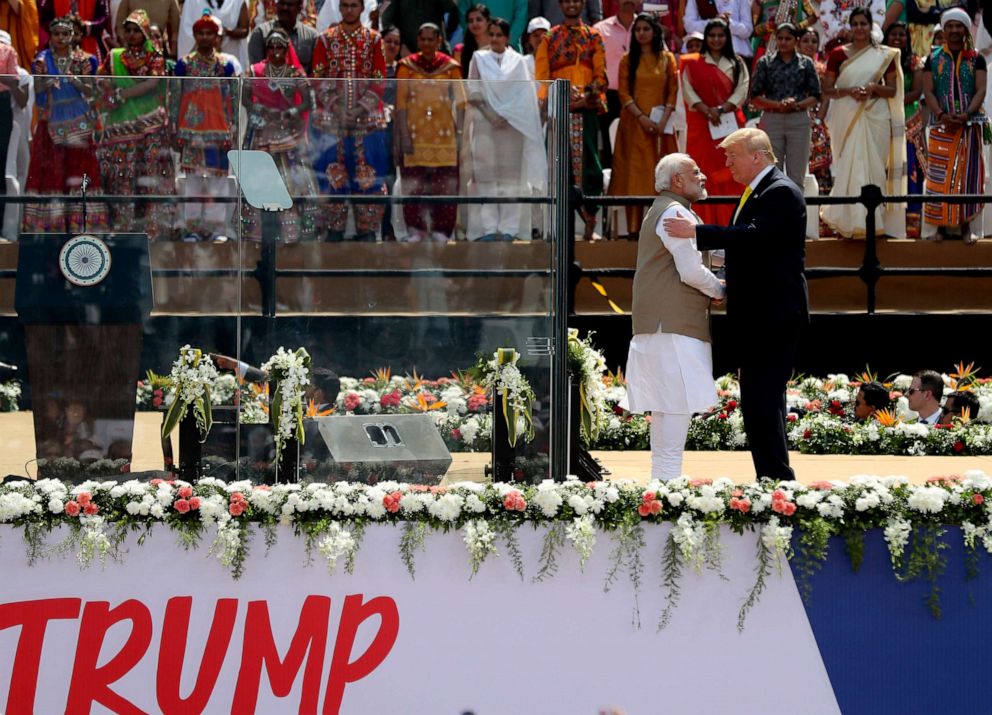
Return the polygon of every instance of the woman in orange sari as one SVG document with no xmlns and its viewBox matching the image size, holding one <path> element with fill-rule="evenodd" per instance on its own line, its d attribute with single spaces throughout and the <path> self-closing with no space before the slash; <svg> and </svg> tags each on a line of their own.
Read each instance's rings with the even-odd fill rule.
<svg viewBox="0 0 992 715">
<path fill-rule="evenodd" d="M 616 196 L 656 195 L 654 174 L 657 163 L 663 156 L 676 151 L 675 135 L 664 132 L 674 111 L 677 96 L 676 61 L 674 55 L 664 48 L 662 26 L 653 15 L 644 13 L 637 16 L 633 26 L 633 40 L 630 52 L 621 58 L 618 91 L 622 108 L 613 158 L 613 169 L 608 194 Z M 640 206 L 627 206 L 626 211 L 628 238 L 636 241 L 640 230 L 644 208 Z"/>
<path fill-rule="evenodd" d="M 714 139 L 710 130 L 720 125 L 723 114 L 731 114 L 738 128 L 744 126 L 744 118 L 741 108 L 748 95 L 749 77 L 744 63 L 734 52 L 728 24 L 721 19 L 713 19 L 705 26 L 704 45 L 700 54 L 683 55 L 681 68 L 683 93 L 687 109 L 687 150 L 707 178 L 707 192 L 712 196 L 739 196 L 744 188 L 734 180 L 725 164 L 725 152 L 717 146 L 723 138 Z M 703 223 L 727 225 L 730 221 L 734 210 L 733 204 L 701 205 L 698 210 Z"/>
</svg>

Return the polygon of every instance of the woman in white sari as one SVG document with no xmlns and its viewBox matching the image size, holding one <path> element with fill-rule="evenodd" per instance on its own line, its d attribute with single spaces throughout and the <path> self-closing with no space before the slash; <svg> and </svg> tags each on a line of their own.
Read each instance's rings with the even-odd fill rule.
<svg viewBox="0 0 992 715">
<path fill-rule="evenodd" d="M 548 170 L 536 93 L 533 85 L 522 84 L 533 80 L 522 55 L 508 46 L 510 27 L 506 20 L 495 18 L 489 24 L 490 49 L 474 52 L 469 68 L 469 100 L 475 114 L 471 129 L 473 194 L 487 197 L 524 196 L 544 189 Z M 530 239 L 530 206 L 518 204 L 484 204 L 470 212 L 468 238 L 491 241 L 496 240 Z"/>
<path fill-rule="evenodd" d="M 850 15 L 852 43 L 838 47 L 831 52 L 823 82 L 824 96 L 831 99 L 827 122 L 830 135 L 833 160 L 832 168 L 834 183 L 830 196 L 857 196 L 864 185 L 877 184 L 886 195 L 904 195 L 907 189 L 905 171 L 906 152 L 903 101 L 903 82 L 898 49 L 877 45 L 872 37 L 872 17 L 864 8 L 855 8 Z M 865 238 L 866 210 L 859 204 L 825 206 L 820 210 L 823 221 L 843 237 Z M 876 229 L 878 234 L 905 237 L 905 207 L 901 204 L 883 204 L 876 212 Z"/>
</svg>

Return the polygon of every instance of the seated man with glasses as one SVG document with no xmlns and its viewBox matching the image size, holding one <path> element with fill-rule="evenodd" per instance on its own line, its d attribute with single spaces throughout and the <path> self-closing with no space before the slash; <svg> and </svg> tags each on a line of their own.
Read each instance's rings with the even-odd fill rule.
<svg viewBox="0 0 992 715">
<path fill-rule="evenodd" d="M 977 396 L 973 392 L 961 390 L 950 393 L 947 397 L 938 424 L 951 426 L 957 420 L 964 421 L 977 419 L 980 411 L 980 404 Z"/>
<path fill-rule="evenodd" d="M 931 426 L 937 424 L 941 414 L 941 401 L 944 385 L 941 375 L 934 370 L 924 370 L 914 374 L 910 387 L 906 392 L 910 409 L 918 413 L 919 417 L 919 423 Z"/>
</svg>

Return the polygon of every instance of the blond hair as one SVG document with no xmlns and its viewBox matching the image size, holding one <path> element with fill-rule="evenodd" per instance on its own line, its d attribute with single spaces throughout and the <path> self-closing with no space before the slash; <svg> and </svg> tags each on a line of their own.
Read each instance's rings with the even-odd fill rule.
<svg viewBox="0 0 992 715">
<path fill-rule="evenodd" d="M 725 149 L 736 146 L 741 146 L 747 152 L 751 154 L 763 153 L 767 155 L 769 165 L 777 162 L 768 135 L 761 129 L 746 127 L 733 132 L 724 139 L 718 146 Z"/>
</svg>

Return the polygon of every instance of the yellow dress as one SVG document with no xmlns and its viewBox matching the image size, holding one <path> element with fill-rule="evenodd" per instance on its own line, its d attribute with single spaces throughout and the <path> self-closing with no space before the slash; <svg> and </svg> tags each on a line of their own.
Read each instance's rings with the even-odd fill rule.
<svg viewBox="0 0 992 715">
<path fill-rule="evenodd" d="M 623 108 L 617 132 L 613 156 L 613 166 L 609 189 L 609 195 L 628 196 L 655 195 L 654 176 L 655 166 L 662 157 L 676 150 L 675 134 L 647 135 L 635 114 Z M 640 110 L 649 115 L 655 106 L 666 106 L 675 109 L 678 88 L 675 57 L 669 52 L 664 50 L 660 56 L 642 55 L 638 64 L 634 92 L 631 96 L 629 85 L 629 53 L 622 57 L 619 69 L 618 91 L 622 107 L 632 99 Z"/>
<path fill-rule="evenodd" d="M 434 66 L 426 69 L 417 62 L 418 55 L 412 55 L 400 61 L 396 75 L 396 80 L 420 80 L 415 82 L 397 82 L 397 109 L 406 111 L 407 122 L 413 142 L 413 154 L 404 154 L 403 165 L 410 167 L 435 167 L 456 166 L 458 162 L 458 144 L 455 111 L 464 107 L 466 98 L 459 65 L 451 58 L 438 52 Z"/>
</svg>

